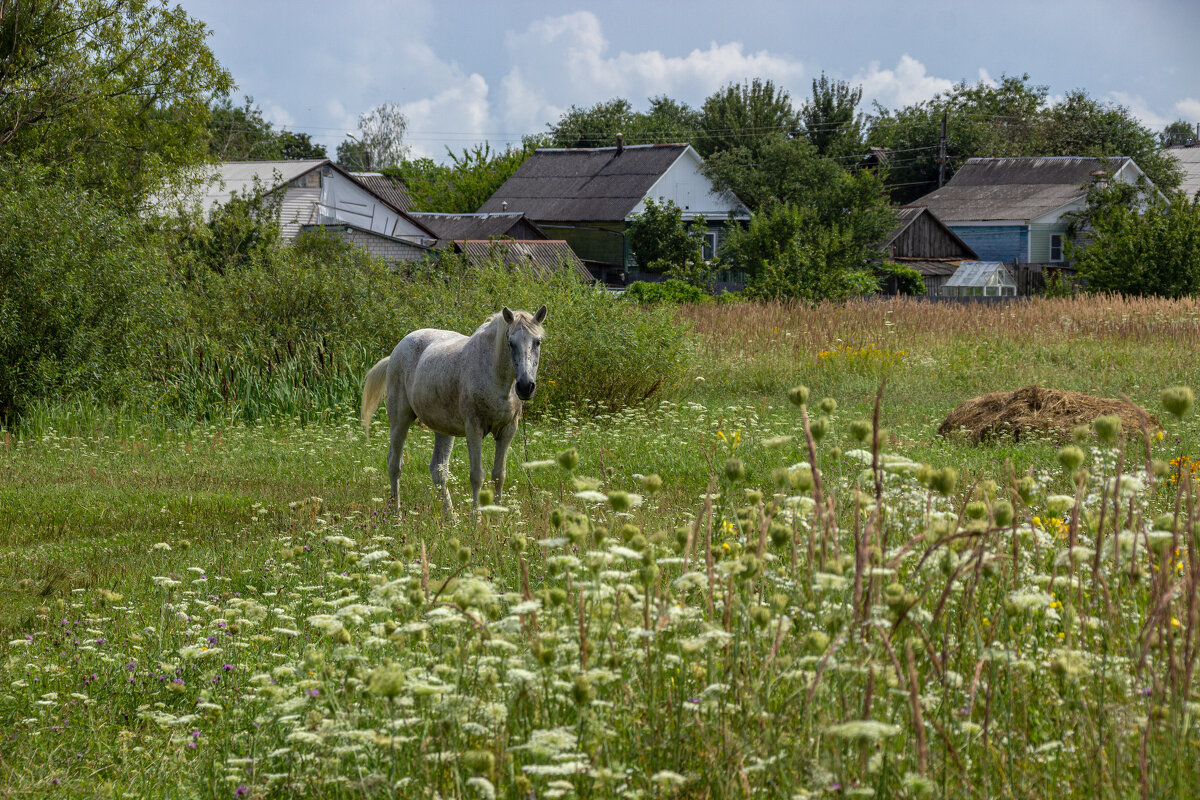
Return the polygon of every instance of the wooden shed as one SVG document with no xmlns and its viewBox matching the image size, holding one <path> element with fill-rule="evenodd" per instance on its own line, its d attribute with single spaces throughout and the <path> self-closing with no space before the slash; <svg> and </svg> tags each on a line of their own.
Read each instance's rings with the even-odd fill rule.
<svg viewBox="0 0 1200 800">
<path fill-rule="evenodd" d="M 887 259 L 910 267 L 921 273 L 925 283 L 926 296 L 937 296 L 946 281 L 964 261 L 977 259 L 975 252 L 928 208 L 917 206 L 900 206 L 892 209 L 897 224 L 881 245 Z"/>
</svg>

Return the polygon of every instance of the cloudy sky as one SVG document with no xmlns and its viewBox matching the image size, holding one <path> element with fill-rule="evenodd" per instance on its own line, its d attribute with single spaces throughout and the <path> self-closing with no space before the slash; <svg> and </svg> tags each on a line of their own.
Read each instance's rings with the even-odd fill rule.
<svg viewBox="0 0 1200 800">
<path fill-rule="evenodd" d="M 811 79 L 822 72 L 863 85 L 865 101 L 895 107 L 924 99 L 962 79 L 973 82 L 1026 73 L 1056 96 L 1077 88 L 1126 106 L 1156 130 L 1178 118 L 1200 123 L 1200 2 L 1196 0 L 908 0 L 765 2 L 753 0 L 559 2 L 428 0 L 287 0 L 179 0 L 186 10 L 212 28 L 211 47 L 237 81 L 239 95 L 251 95 L 270 121 L 327 145 L 331 155 L 362 112 L 380 103 L 399 102 L 409 120 L 409 142 L 415 154 L 437 158 L 484 140 L 501 147 L 528 133 L 541 132 L 566 109 L 624 96 L 642 110 L 648 97 L 665 94 L 696 106 L 722 85 L 755 77 L 771 78 L 799 103 L 811 92 Z"/>
</svg>

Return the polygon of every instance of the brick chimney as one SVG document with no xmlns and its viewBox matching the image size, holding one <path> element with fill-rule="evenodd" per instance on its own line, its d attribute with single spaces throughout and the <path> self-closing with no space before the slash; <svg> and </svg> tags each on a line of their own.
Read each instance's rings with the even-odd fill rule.
<svg viewBox="0 0 1200 800">
<path fill-rule="evenodd" d="M 616 151 L 619 156 L 624 150 L 624 144 L 623 133 L 618 133 L 616 137 Z"/>
</svg>

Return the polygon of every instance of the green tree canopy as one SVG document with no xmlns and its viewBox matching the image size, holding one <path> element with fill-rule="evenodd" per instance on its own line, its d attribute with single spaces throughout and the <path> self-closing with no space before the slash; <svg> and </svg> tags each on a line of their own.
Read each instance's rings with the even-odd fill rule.
<svg viewBox="0 0 1200 800">
<path fill-rule="evenodd" d="M 210 134 L 209 151 L 215 159 L 226 161 L 294 160 L 327 157 L 324 146 L 312 142 L 308 134 L 274 130 L 272 124 L 263 118 L 261 110 L 250 97 L 245 97 L 243 106 L 236 106 L 226 97 L 212 104 L 208 126 Z"/>
<path fill-rule="evenodd" d="M 58 2 L 13 2 L 0 19 L 0 152 L 54 166 L 61 176 L 114 198 L 138 202 L 187 167 L 198 165 L 208 158 L 210 98 L 227 94 L 233 84 L 208 47 L 206 25 L 162 0 L 62 0 Z"/>
<path fill-rule="evenodd" d="M 970 157 L 1090 156 L 1094 157 L 1131 156 L 1159 188 L 1166 192 L 1176 187 L 1181 176 L 1172 162 L 1160 152 L 1158 138 L 1123 106 L 1096 100 L 1083 91 L 1069 92 L 1063 100 L 1051 103 L 1046 86 L 1033 85 L 1028 75 L 1002 77 L 998 83 L 961 83 L 931 99 L 890 112 L 877 106 L 866 141 L 869 145 L 887 148 L 893 156 L 887 174 L 894 202 L 908 202 L 937 188 L 938 150 L 943 114 L 947 121 L 947 179 Z"/>
<path fill-rule="evenodd" d="M 793 139 L 803 134 L 800 114 L 793 108 L 789 94 L 785 91 L 777 88 L 773 81 L 757 79 L 741 84 L 729 84 L 706 99 L 701 110 L 702 137 L 697 148 L 705 158 L 714 153 L 743 147 L 753 158 L 768 143 L 778 138 Z"/>
<path fill-rule="evenodd" d="M 1159 135 L 1159 141 L 1163 147 L 1178 146 L 1185 145 L 1200 138 L 1200 133 L 1192 124 L 1185 120 L 1180 119 L 1166 125 Z"/>
<path fill-rule="evenodd" d="M 1175 298 L 1200 294 L 1200 199 L 1177 196 L 1168 204 L 1153 193 L 1149 197 L 1132 195 L 1123 187 L 1096 189 L 1091 194 L 1087 217 L 1089 224 L 1083 235 L 1085 243 L 1082 247 L 1068 246 L 1069 255 L 1090 290 Z"/>
<path fill-rule="evenodd" d="M 634 255 L 642 269 L 653 272 L 665 272 L 688 261 L 695 262 L 703 260 L 702 255 L 706 226 L 703 218 L 698 217 L 689 222 L 684 220 L 682 210 L 670 199 L 662 199 L 660 203 L 648 197 L 644 212 L 637 215 L 629 222 L 627 233 Z"/>
<path fill-rule="evenodd" d="M 850 157 L 861 155 L 864 145 L 863 139 L 864 129 L 863 115 L 857 111 L 862 95 L 862 87 L 851 85 L 844 81 L 831 80 L 823 72 L 819 78 L 812 81 L 812 98 L 805 103 L 801 110 L 805 136 L 821 156 Z"/>
<path fill-rule="evenodd" d="M 450 164 L 440 165 L 427 158 L 406 161 L 397 167 L 383 170 L 384 174 L 401 179 L 413 200 L 412 210 L 449 213 L 474 213 L 521 166 L 532 151 L 532 143 L 527 143 L 522 147 L 511 147 L 502 151 L 493 151 L 487 143 L 463 150 L 459 155 L 447 149 Z"/>
<path fill-rule="evenodd" d="M 643 112 L 635 111 L 628 99 L 616 98 L 585 108 L 573 106 L 561 116 L 557 123 L 547 126 L 548 132 L 540 145 L 563 148 L 603 147 L 615 146 L 617 134 L 623 134 L 625 145 L 680 142 L 696 144 L 700 130 L 700 113 L 687 105 L 664 95 L 649 98 L 649 109 Z"/>
</svg>

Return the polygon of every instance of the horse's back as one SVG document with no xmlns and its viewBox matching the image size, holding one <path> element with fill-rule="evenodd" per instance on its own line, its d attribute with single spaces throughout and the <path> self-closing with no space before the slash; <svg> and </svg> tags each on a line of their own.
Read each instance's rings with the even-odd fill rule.
<svg viewBox="0 0 1200 800">
<path fill-rule="evenodd" d="M 460 363 L 463 346 L 470 338 L 457 332 L 437 329 L 420 329 L 405 336 L 392 352 L 389 367 L 389 382 L 398 381 L 404 388 L 408 404 L 421 421 L 436 431 L 453 435 L 463 435 L 458 406 Z M 391 373 L 398 369 L 399 374 L 392 377 Z"/>
</svg>

